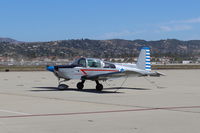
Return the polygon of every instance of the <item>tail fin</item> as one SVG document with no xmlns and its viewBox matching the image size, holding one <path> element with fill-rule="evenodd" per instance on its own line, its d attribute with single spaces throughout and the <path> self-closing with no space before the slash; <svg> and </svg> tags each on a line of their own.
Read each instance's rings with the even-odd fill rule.
<svg viewBox="0 0 200 133">
<path fill-rule="evenodd" d="M 136 66 L 137 66 L 137 68 L 144 70 L 151 71 L 151 67 L 150 54 L 150 48 L 148 47 L 142 47 L 141 51 L 138 58 Z"/>
</svg>

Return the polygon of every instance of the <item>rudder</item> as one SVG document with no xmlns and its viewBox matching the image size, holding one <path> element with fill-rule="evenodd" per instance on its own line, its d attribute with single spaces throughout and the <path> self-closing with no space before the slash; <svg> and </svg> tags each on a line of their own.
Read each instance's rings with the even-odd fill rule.
<svg viewBox="0 0 200 133">
<path fill-rule="evenodd" d="M 151 67 L 150 54 L 150 48 L 148 47 L 142 47 L 141 51 L 139 55 L 138 60 L 136 64 L 137 68 L 144 70 L 151 71 Z"/>
</svg>

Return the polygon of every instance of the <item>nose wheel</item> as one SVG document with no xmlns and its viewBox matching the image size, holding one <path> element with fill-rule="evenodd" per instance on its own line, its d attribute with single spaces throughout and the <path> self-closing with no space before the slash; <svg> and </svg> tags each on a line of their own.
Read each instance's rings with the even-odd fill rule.
<svg viewBox="0 0 200 133">
<path fill-rule="evenodd" d="M 64 90 L 68 88 L 69 86 L 65 84 L 62 83 L 68 81 L 65 79 L 60 81 L 60 78 L 58 78 L 58 82 L 59 86 L 58 84 L 58 90 Z"/>
<path fill-rule="evenodd" d="M 64 84 L 59 84 L 58 87 L 59 90 L 64 90 L 68 88 L 68 85 Z"/>
</svg>

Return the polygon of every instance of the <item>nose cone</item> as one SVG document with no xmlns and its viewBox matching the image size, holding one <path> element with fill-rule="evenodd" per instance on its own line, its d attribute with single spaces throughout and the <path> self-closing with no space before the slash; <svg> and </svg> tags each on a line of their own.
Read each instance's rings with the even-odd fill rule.
<svg viewBox="0 0 200 133">
<path fill-rule="evenodd" d="M 54 66 L 48 66 L 45 68 L 49 71 L 54 72 Z"/>
</svg>

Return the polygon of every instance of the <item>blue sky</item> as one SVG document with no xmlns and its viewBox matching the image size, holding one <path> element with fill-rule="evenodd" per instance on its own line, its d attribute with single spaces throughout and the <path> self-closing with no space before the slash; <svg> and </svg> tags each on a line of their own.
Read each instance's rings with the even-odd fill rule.
<svg viewBox="0 0 200 133">
<path fill-rule="evenodd" d="M 173 38 L 183 40 L 187 40 L 200 39 L 200 0 L 0 0 L 0 37 L 9 37 L 17 40 L 26 41 L 49 41 L 53 40 L 76 39 L 86 38 L 93 39 L 112 39 L 116 38 L 134 40 L 134 39 L 155 40 Z"/>
</svg>

